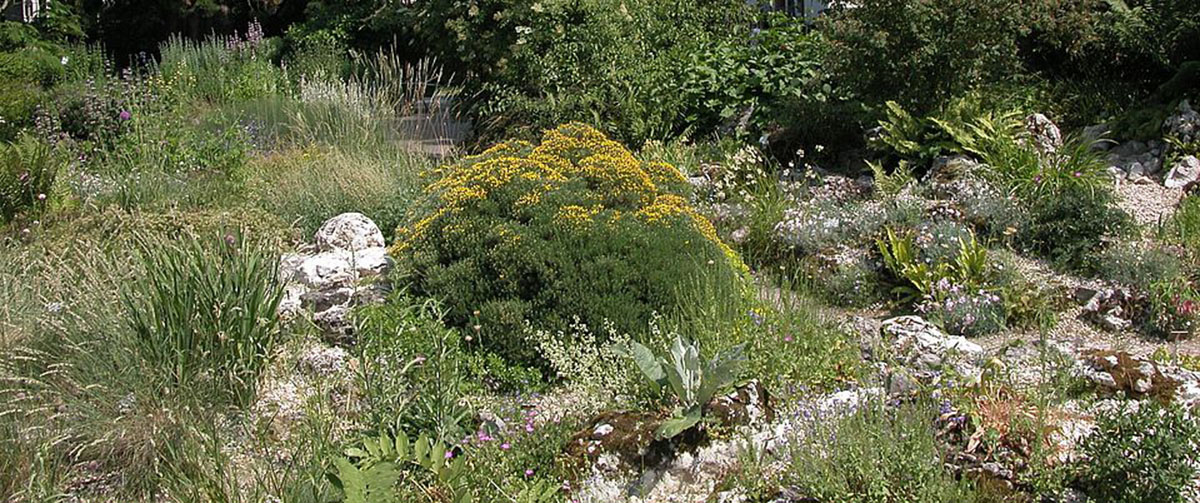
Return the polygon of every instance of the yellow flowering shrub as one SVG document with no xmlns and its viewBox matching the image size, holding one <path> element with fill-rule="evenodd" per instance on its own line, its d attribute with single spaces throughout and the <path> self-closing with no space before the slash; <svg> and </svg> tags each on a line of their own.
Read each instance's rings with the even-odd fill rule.
<svg viewBox="0 0 1200 503">
<path fill-rule="evenodd" d="M 424 199 L 407 224 L 399 228 L 392 252 L 416 293 L 443 298 L 450 309 L 449 322 L 479 333 L 478 344 L 515 362 L 532 363 L 537 356 L 522 339 L 526 320 L 539 328 L 558 329 L 576 316 L 593 327 L 607 320 L 615 323 L 620 333 L 646 327 L 652 313 L 673 313 L 690 276 L 715 275 L 728 281 L 741 282 L 746 269 L 739 257 L 717 237 L 712 224 L 692 208 L 687 199 L 688 183 L 678 170 L 665 163 L 641 161 L 626 148 L 588 125 L 572 123 L 545 132 L 540 144 L 516 141 L 497 144 L 480 154 L 431 171 Z"/>
</svg>

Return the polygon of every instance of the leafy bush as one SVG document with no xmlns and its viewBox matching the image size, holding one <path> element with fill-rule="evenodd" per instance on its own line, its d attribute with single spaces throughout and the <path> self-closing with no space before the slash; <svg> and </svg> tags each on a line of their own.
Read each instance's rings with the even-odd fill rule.
<svg viewBox="0 0 1200 503">
<path fill-rule="evenodd" d="M 19 131 L 32 125 L 35 114 L 43 99 L 43 93 L 37 85 L 28 83 L 6 80 L 0 77 L 0 96 L 4 96 L 5 100 L 0 105 L 0 141 L 9 141 L 16 138 Z"/>
<path fill-rule="evenodd" d="M 1081 447 L 1089 462 L 1080 468 L 1079 481 L 1090 497 L 1101 503 L 1180 503 L 1188 500 L 1191 489 L 1191 482 L 1196 472 L 1196 444 L 1200 437 L 1200 429 L 1185 412 L 1173 407 L 1162 407 L 1151 401 L 1141 402 L 1136 411 L 1125 410 L 1118 413 L 1097 415 L 1097 431 L 1086 438 Z"/>
<path fill-rule="evenodd" d="M 625 141 L 635 143 L 672 134 L 681 128 L 677 121 L 684 111 L 678 83 L 685 64 L 705 43 L 743 36 L 752 14 L 746 3 L 735 0 L 708 0 L 684 7 L 651 0 L 587 0 L 576 2 L 466 2 L 439 0 L 418 5 L 416 19 L 417 35 L 429 43 L 438 59 L 477 77 L 467 94 L 480 96 L 473 114 L 480 119 L 486 134 L 493 137 L 506 131 L 531 137 L 539 129 L 570 121 L 587 121 Z"/>
<path fill-rule="evenodd" d="M 1130 232 L 1133 227 L 1132 218 L 1124 211 L 1115 206 L 1114 197 L 1111 191 L 1106 188 L 1094 190 L 1082 185 L 1068 185 L 1060 192 L 1048 193 L 1027 200 L 1032 221 L 1018 233 L 1018 241 L 1022 247 L 1049 259 L 1058 267 L 1080 270 L 1093 270 L 1096 266 L 1096 254 L 1117 238 Z"/>
<path fill-rule="evenodd" d="M 709 275 L 736 284 L 745 267 L 735 253 L 718 239 L 711 224 L 691 208 L 680 192 L 686 189 L 683 175 L 665 163 L 639 161 L 628 150 L 587 125 L 569 124 L 546 132 L 540 146 L 521 141 L 498 144 L 483 153 L 436 170 L 437 179 L 426 188 L 427 196 L 409 224 L 399 229 L 393 251 L 400 269 L 410 274 L 414 293 L 445 299 L 449 309 L 448 324 L 476 329 L 480 346 L 518 362 L 536 362 L 536 351 L 523 341 L 524 319 L 533 320 L 544 328 L 563 328 L 576 316 L 588 326 L 601 326 L 610 319 L 619 333 L 631 333 L 647 324 L 655 311 L 670 315 L 679 309 L 680 284 L 691 275 Z"/>
<path fill-rule="evenodd" d="M 1174 68 L 1191 59 L 1200 51 L 1200 21 L 1196 20 L 1194 13 L 1200 10 L 1200 2 L 1193 0 L 1136 0 L 1125 2 L 1107 2 L 1093 0 L 1074 2 L 1035 2 L 1030 23 L 1034 30 L 1028 49 L 1031 68 L 1059 75 L 1101 81 L 1124 81 L 1152 87 L 1169 77 Z"/>
<path fill-rule="evenodd" d="M 824 82 L 820 64 L 826 46 L 819 32 L 807 30 L 803 20 L 780 15 L 769 19 L 764 28 L 756 30 L 750 41 L 732 39 L 715 41 L 692 55 L 680 84 L 687 113 L 686 120 L 701 132 L 712 131 L 724 124 L 744 120 L 745 132 L 756 132 L 782 120 L 796 101 L 822 103 L 831 98 L 832 88 Z M 737 117 L 745 112 L 746 117 Z"/>
<path fill-rule="evenodd" d="M 983 83 L 1009 78 L 1020 67 L 1017 55 L 1020 19 L 1014 16 L 1013 3 L 1001 0 L 882 0 L 831 12 L 823 29 L 831 44 L 825 63 L 834 81 L 845 84 L 853 94 L 871 105 L 879 105 L 888 100 L 896 100 L 906 107 L 925 113 Z"/>
<path fill-rule="evenodd" d="M 50 146 L 29 135 L 24 135 L 15 143 L 0 143 L 0 222 L 6 222 L 23 213 L 31 213 L 36 214 L 47 207 L 57 175 L 63 164 Z"/>
<path fill-rule="evenodd" d="M 42 86 L 49 86 L 62 77 L 64 73 L 62 64 L 59 56 L 35 47 L 27 47 L 17 52 L 0 52 L 0 81 L 10 81 L 30 83 Z"/>
<path fill-rule="evenodd" d="M 258 375 L 267 363 L 277 336 L 277 307 L 283 294 L 277 278 L 278 258 L 237 235 L 227 235 L 222 238 L 205 241 L 194 240 L 174 246 L 143 246 L 140 254 L 147 276 L 132 283 L 122 297 L 129 328 L 135 336 L 133 350 L 138 357 L 157 372 L 166 385 L 182 387 L 197 386 L 206 381 L 244 406 L 252 396 Z"/>
</svg>

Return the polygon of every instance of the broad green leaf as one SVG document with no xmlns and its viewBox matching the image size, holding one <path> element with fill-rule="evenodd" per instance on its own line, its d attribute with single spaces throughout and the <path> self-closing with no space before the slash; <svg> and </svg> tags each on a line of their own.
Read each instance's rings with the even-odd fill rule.
<svg viewBox="0 0 1200 503">
<path fill-rule="evenodd" d="M 662 423 L 656 432 L 657 437 L 665 439 L 672 438 L 697 424 L 701 418 L 701 409 L 698 405 L 688 409 L 683 416 L 676 416 L 669 419 Z"/>
<path fill-rule="evenodd" d="M 650 380 L 659 386 L 665 385 L 666 377 L 662 365 L 656 358 L 651 350 L 642 344 L 635 342 L 630 342 L 628 346 L 628 352 L 642 373 Z"/>
</svg>

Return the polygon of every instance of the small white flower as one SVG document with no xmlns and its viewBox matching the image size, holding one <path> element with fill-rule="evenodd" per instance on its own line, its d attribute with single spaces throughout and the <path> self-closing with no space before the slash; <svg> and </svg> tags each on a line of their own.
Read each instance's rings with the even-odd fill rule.
<svg viewBox="0 0 1200 503">
<path fill-rule="evenodd" d="M 67 56 L 63 56 L 61 59 L 61 63 L 63 66 L 67 65 L 69 61 L 69 57 Z"/>
</svg>

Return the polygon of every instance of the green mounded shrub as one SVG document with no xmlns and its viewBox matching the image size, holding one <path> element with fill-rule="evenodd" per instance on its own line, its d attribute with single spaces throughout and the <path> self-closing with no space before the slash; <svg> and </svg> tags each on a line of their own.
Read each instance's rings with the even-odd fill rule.
<svg viewBox="0 0 1200 503">
<path fill-rule="evenodd" d="M 1080 185 L 1072 185 L 1064 190 L 1046 194 L 1028 200 L 1031 217 L 1031 222 L 1018 233 L 1018 241 L 1021 246 L 1050 260 L 1058 267 L 1079 270 L 1094 270 L 1097 265 L 1097 252 L 1104 250 L 1113 240 L 1129 233 L 1133 227 L 1133 220 L 1126 212 L 1115 206 L 1115 197 L 1110 190 L 1092 190 Z"/>
<path fill-rule="evenodd" d="M 60 57 L 47 51 L 34 48 L 27 48 L 14 52 L 0 53 L 0 80 L 8 80 L 31 83 L 44 86 L 50 85 L 63 76 L 64 72 Z"/>
<path fill-rule="evenodd" d="M 1124 410 L 1117 413 L 1098 415 L 1097 431 L 1085 439 L 1081 447 L 1089 462 L 1080 467 L 1079 483 L 1092 500 L 1101 503 L 1180 503 L 1189 500 L 1187 495 L 1196 472 L 1196 444 L 1200 437 L 1200 431 L 1194 421 L 1178 408 L 1158 406 L 1154 401 L 1146 401 L 1135 411 Z"/>
<path fill-rule="evenodd" d="M 746 125 L 759 132 L 772 123 L 785 119 L 785 113 L 794 109 L 794 102 L 822 103 L 831 97 L 831 87 L 824 82 L 821 61 L 827 46 L 819 32 L 808 30 L 802 20 L 781 15 L 768 19 L 765 29 L 758 30 L 751 40 L 733 39 L 715 41 L 691 56 L 680 85 L 688 109 L 686 119 L 701 132 L 713 130 L 726 123 L 739 120 L 738 115 L 752 109 Z"/>
<path fill-rule="evenodd" d="M 640 161 L 619 144 L 589 126 L 575 123 L 546 131 L 540 145 L 519 141 L 498 144 L 481 154 L 435 170 L 436 180 L 426 188 L 427 196 L 409 224 L 399 229 L 393 251 L 400 270 L 409 273 L 413 293 L 443 298 L 448 308 L 447 323 L 469 329 L 477 344 L 514 362 L 537 362 L 536 350 L 523 340 L 524 322 L 530 320 L 547 330 L 565 328 L 575 315 L 588 326 L 604 326 L 606 320 L 613 323 L 618 333 L 637 333 L 648 324 L 654 311 L 669 316 L 678 310 L 683 280 L 700 274 L 737 284 L 745 268 L 738 256 L 718 239 L 711 224 L 692 209 L 683 195 L 686 179 L 667 163 Z"/>
<path fill-rule="evenodd" d="M 43 92 L 36 84 L 6 80 L 0 77 L 0 95 L 5 98 L 0 104 L 0 141 L 8 141 L 16 138 L 20 131 L 33 125 L 34 116 L 43 98 Z"/>
</svg>

